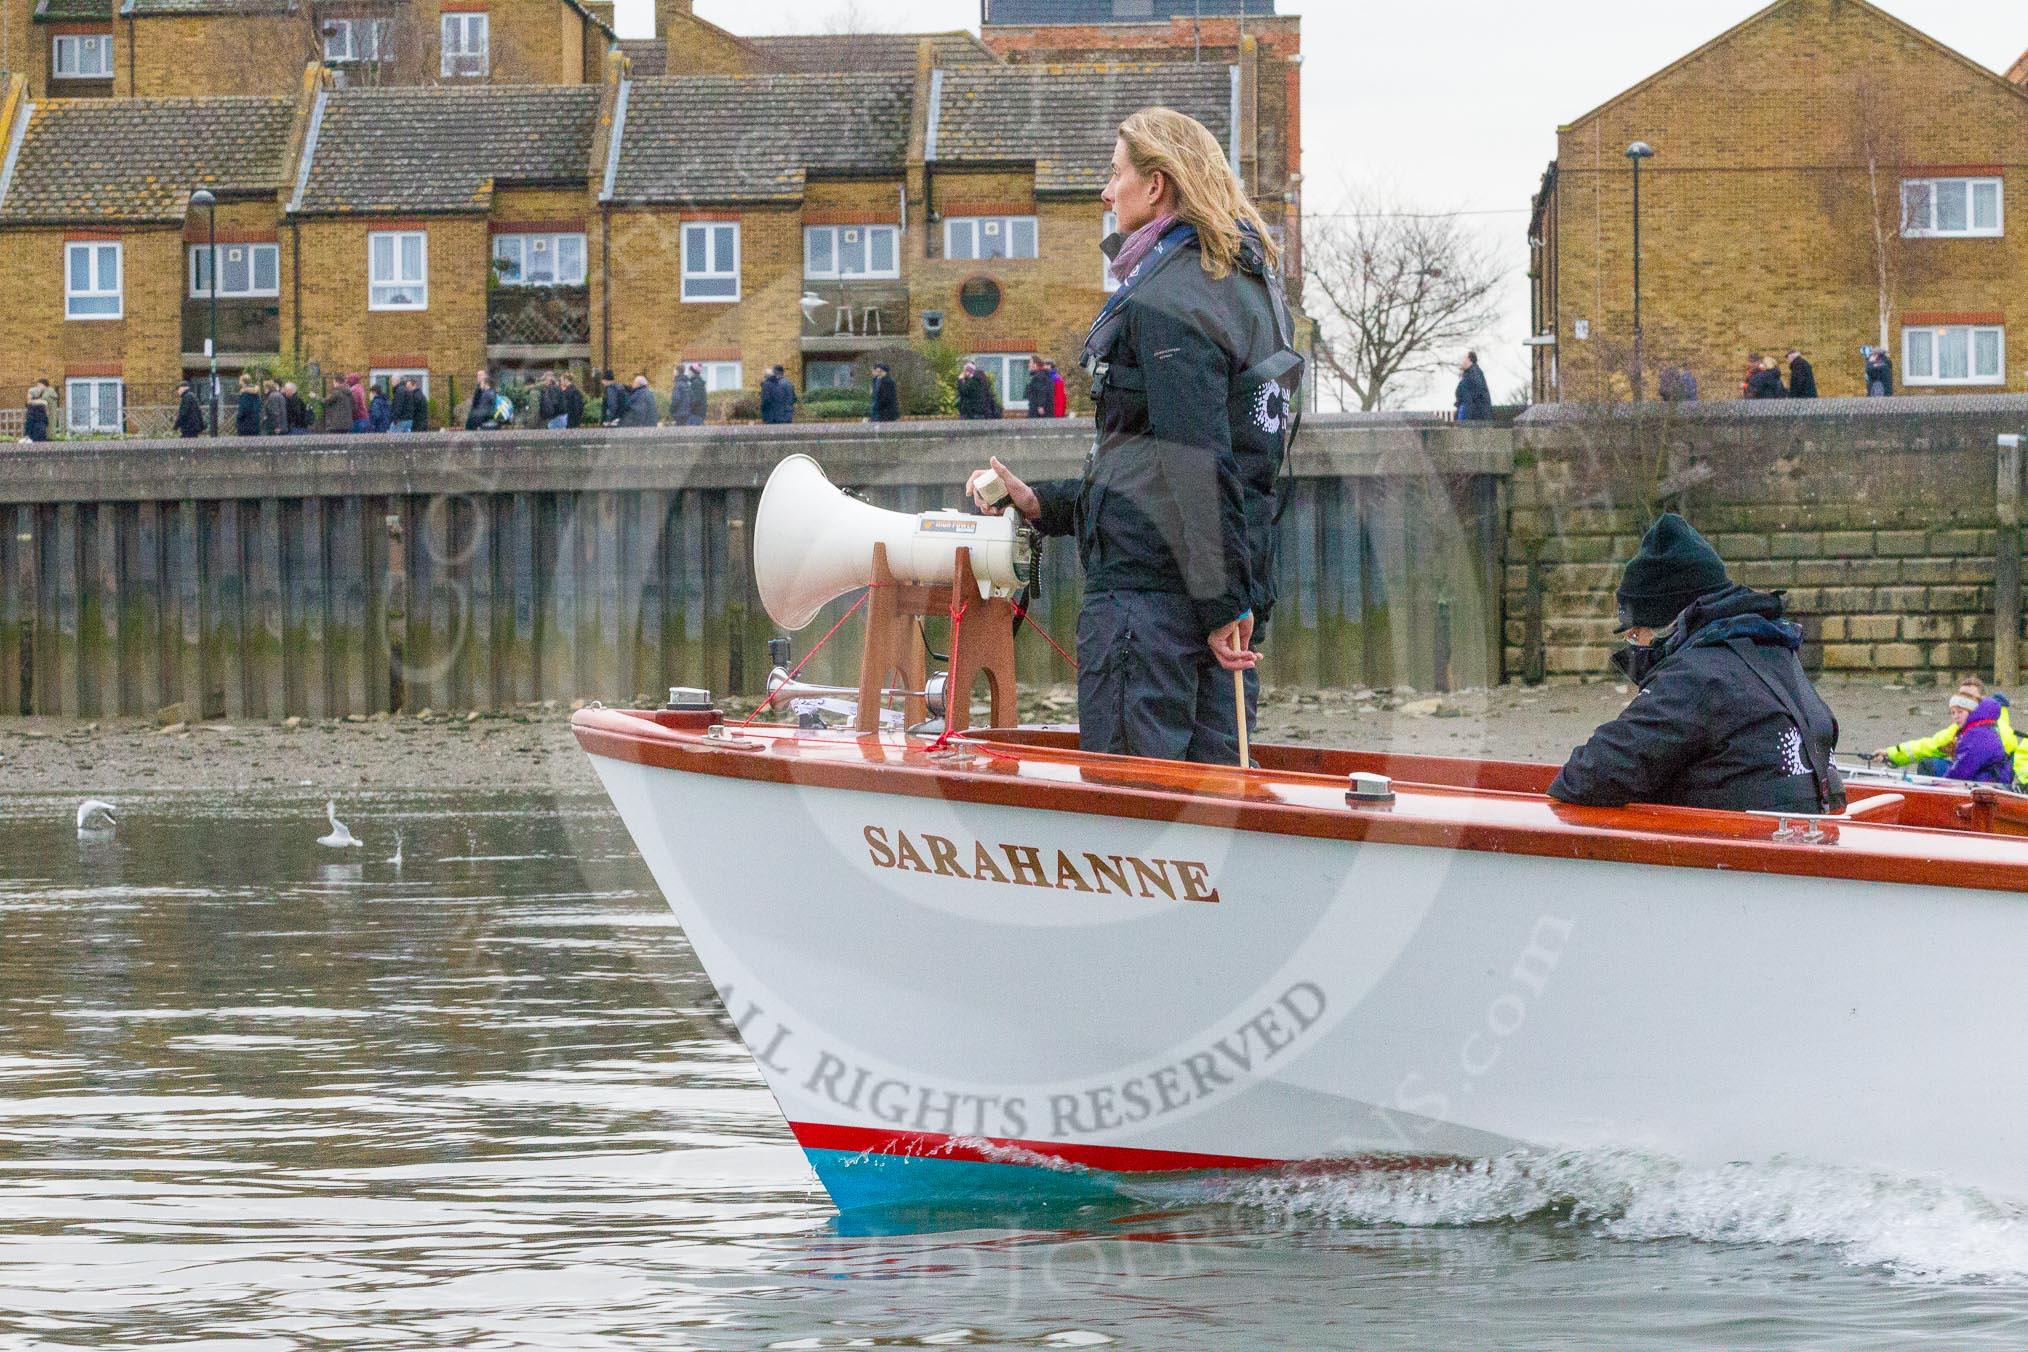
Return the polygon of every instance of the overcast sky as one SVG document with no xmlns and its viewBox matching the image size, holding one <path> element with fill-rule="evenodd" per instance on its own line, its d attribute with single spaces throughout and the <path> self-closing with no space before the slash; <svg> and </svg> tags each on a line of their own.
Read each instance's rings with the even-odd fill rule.
<svg viewBox="0 0 2028 1352">
<path fill-rule="evenodd" d="M 1497 399 L 1505 399 L 1525 378 L 1526 295 L 1523 280 L 1528 202 L 1555 147 L 1555 130 L 1763 7 L 1763 0 L 1696 0 L 1667 6 L 1624 0 L 1475 0 L 1406 7 L 1393 0 L 1278 0 L 1277 12 L 1303 17 L 1306 210 L 1328 212 L 1345 185 L 1368 184 L 1389 188 L 1427 209 L 1466 211 L 1514 260 L 1501 326 L 1479 344 Z M 851 9 L 867 27 L 891 31 L 977 30 L 977 0 L 699 0 L 699 16 L 741 34 L 828 31 Z M 2021 0 L 1877 0 L 1881 7 L 1987 66 L 2003 70 L 2028 47 L 2028 4 Z M 622 34 L 642 37 L 652 32 L 651 0 L 618 0 Z"/>
</svg>

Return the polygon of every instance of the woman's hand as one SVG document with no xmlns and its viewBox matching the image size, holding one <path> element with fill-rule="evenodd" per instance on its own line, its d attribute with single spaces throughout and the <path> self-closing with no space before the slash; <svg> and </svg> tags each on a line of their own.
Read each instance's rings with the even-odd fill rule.
<svg viewBox="0 0 2028 1352">
<path fill-rule="evenodd" d="M 1261 654 L 1251 649 L 1254 619 L 1250 611 L 1210 634 L 1207 641 L 1214 656 L 1223 668 L 1233 671 L 1242 671 L 1256 667 Z"/>
<path fill-rule="evenodd" d="M 998 476 L 1004 494 L 1021 515 L 1032 523 L 1038 520 L 1041 514 L 1039 498 L 1031 487 L 1015 475 L 995 456 L 989 459 L 990 470 L 975 471 L 968 479 L 966 490 L 981 511 L 989 513 L 995 510 L 997 499 L 989 502 L 980 491 L 980 484 L 989 474 Z"/>
</svg>

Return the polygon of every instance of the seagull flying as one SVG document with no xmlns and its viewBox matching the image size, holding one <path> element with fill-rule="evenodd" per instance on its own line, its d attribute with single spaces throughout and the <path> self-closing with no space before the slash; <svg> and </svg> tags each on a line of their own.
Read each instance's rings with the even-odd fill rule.
<svg viewBox="0 0 2028 1352">
<path fill-rule="evenodd" d="M 110 836 L 117 824 L 115 805 L 96 799 L 87 799 L 79 805 L 76 811 L 76 825 L 79 836 Z"/>
<path fill-rule="evenodd" d="M 335 816 L 335 800 L 328 800 L 326 810 L 331 829 L 330 833 L 319 838 L 317 843 L 327 847 L 335 848 L 362 847 L 362 842 L 353 836 L 347 827 Z"/>
</svg>

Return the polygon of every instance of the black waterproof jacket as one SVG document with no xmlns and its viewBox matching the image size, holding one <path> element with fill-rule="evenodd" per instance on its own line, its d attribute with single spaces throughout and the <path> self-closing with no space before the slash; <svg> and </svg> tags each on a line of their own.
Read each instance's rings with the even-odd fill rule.
<svg viewBox="0 0 2028 1352">
<path fill-rule="evenodd" d="M 1482 369 L 1475 364 L 1462 373 L 1455 392 L 1455 417 L 1457 421 L 1486 421 L 1492 418 L 1492 401 L 1489 387 Z"/>
<path fill-rule="evenodd" d="M 1788 394 L 1790 398 L 1805 399 L 1815 399 L 1819 397 L 1812 366 L 1805 358 L 1797 357 L 1789 363 L 1790 377 Z"/>
<path fill-rule="evenodd" d="M 1054 396 L 1055 384 L 1053 375 L 1046 367 L 1030 372 L 1024 395 L 1027 406 L 1027 416 L 1032 419 L 1054 418 Z"/>
<path fill-rule="evenodd" d="M 968 376 L 961 375 L 957 383 L 957 409 L 959 417 L 964 420 L 988 420 L 997 416 L 998 408 L 990 382 L 982 372 Z"/>
<path fill-rule="evenodd" d="M 1550 787 L 1549 795 L 1566 802 L 1604 807 L 1639 802 L 1717 809 L 1814 813 L 1842 810 L 1846 795 L 1829 759 L 1838 739 L 1838 723 L 1810 683 L 1799 658 L 1801 631 L 1781 619 L 1784 604 L 1778 595 L 1736 586 L 1700 599 L 1683 612 L 1659 660 L 1640 682 L 1640 690 L 1618 718 L 1600 727 L 1571 757 Z"/>
<path fill-rule="evenodd" d="M 186 389 L 180 392 L 178 409 L 173 426 L 180 437 L 188 438 L 200 436 L 204 430 L 205 420 L 197 397 L 194 391 Z"/>
<path fill-rule="evenodd" d="M 872 382 L 870 416 L 873 422 L 890 422 L 900 420 L 900 411 L 897 384 L 891 376 L 876 376 Z"/>
<path fill-rule="evenodd" d="M 1194 241 L 1167 256 L 1134 289 L 1094 340 L 1086 361 L 1093 371 L 1097 436 L 1084 478 L 1036 484 L 1042 533 L 1077 536 L 1086 592 L 1133 590 L 1188 594 L 1207 636 L 1251 609 L 1259 633 L 1273 608 L 1274 497 L 1289 409 L 1281 386 L 1247 377 L 1286 347 L 1260 253 L 1248 244 L 1239 270 L 1215 281 L 1205 273 Z"/>
<path fill-rule="evenodd" d="M 1789 392 L 1784 386 L 1778 371 L 1772 368 L 1761 368 L 1755 370 L 1748 379 L 1746 393 L 1747 399 L 1778 399 L 1788 397 Z"/>
<path fill-rule="evenodd" d="M 793 385 L 785 377 L 777 376 L 770 372 L 762 381 L 760 389 L 760 405 L 763 424 L 793 424 L 796 395 Z"/>
</svg>

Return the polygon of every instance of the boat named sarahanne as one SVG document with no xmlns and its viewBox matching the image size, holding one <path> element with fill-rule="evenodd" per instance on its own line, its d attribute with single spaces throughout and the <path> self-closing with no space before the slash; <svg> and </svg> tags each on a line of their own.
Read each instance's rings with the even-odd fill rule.
<svg viewBox="0 0 2028 1352">
<path fill-rule="evenodd" d="M 1554 767 L 1256 745 L 1254 767 L 1227 769 L 1081 753 L 1073 730 L 1011 727 L 1011 611 L 1028 563 L 1019 521 L 957 513 L 891 514 L 841 496 L 804 457 L 791 457 L 769 482 L 756 527 L 756 571 L 770 615 L 799 628 L 830 598 L 866 587 L 867 645 L 857 697 L 771 677 L 791 722 L 730 726 L 701 693 L 677 691 L 661 711 L 583 710 L 573 727 L 821 1180 L 839 1207 L 994 1199 L 1028 1203 L 1129 1190 L 1150 1176 L 1309 1164 L 1397 1169 L 1532 1150 L 1625 1148 L 1707 1165 L 1781 1157 L 1948 1179 L 2027 1200 L 2028 1085 L 1999 1056 L 2028 1021 L 2028 810 L 2005 792 L 1855 778 L 1839 817 L 1777 816 L 1652 806 L 1576 808 L 1545 796 Z M 948 683 L 926 677 L 912 616 L 958 617 Z M 967 727 L 975 680 L 987 686 L 998 727 Z M 883 727 L 879 707 L 892 700 L 912 726 L 941 711 L 942 727 Z M 822 707 L 851 711 L 852 727 L 827 727 Z"/>
</svg>

